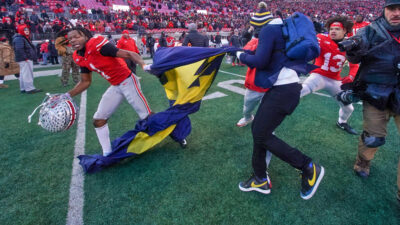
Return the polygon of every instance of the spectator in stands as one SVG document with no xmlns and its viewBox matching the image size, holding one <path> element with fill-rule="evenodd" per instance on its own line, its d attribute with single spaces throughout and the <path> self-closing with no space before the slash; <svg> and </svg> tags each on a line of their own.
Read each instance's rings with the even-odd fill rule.
<svg viewBox="0 0 400 225">
<path fill-rule="evenodd" d="M 8 88 L 8 85 L 4 84 L 4 76 L 7 75 L 15 74 L 15 75 L 18 79 L 20 69 L 18 63 L 15 62 L 15 57 L 14 52 L 12 48 L 9 43 L 8 38 L 4 34 L 0 36 L 0 55 L 3 57 L 0 57 L 0 65 L 2 65 L 0 68 L 0 88 Z"/>
<path fill-rule="evenodd" d="M 42 91 L 40 89 L 36 89 L 33 83 L 34 79 L 33 74 L 33 62 L 36 58 L 35 48 L 30 39 L 30 30 L 26 27 L 22 26 L 18 28 L 18 33 L 13 36 L 13 45 L 15 53 L 15 61 L 19 64 L 20 68 L 20 89 L 21 93 L 25 93 L 32 94 L 37 93 Z"/>
<path fill-rule="evenodd" d="M 139 54 L 139 51 L 136 44 L 135 40 L 132 38 L 131 38 L 128 30 L 124 30 L 122 33 L 122 37 L 121 38 L 117 43 L 117 48 L 133 52 Z M 125 59 L 125 61 L 128 67 L 132 72 L 132 73 L 136 74 L 136 64 L 132 61 L 129 59 Z"/>
<path fill-rule="evenodd" d="M 197 31 L 197 25 L 194 23 L 192 23 L 188 25 L 188 33 L 185 37 L 182 46 L 205 47 L 209 47 L 208 38 L 207 39 Z"/>
<path fill-rule="evenodd" d="M 46 14 L 46 10 L 42 10 L 41 12 L 41 16 L 42 20 L 47 20 L 45 19 L 49 20 L 49 17 L 47 13 Z"/>
</svg>

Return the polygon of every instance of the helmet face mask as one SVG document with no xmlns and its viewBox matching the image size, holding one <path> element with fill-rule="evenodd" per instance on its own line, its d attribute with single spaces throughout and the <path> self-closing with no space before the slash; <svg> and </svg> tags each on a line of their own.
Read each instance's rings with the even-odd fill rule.
<svg viewBox="0 0 400 225">
<path fill-rule="evenodd" d="M 39 125 L 46 130 L 52 132 L 57 132 L 64 131 L 70 128 L 74 123 L 78 115 L 78 108 L 74 102 L 73 99 L 67 96 L 58 94 L 54 94 L 52 95 L 48 94 L 44 100 L 41 108 L 39 114 Z"/>
</svg>

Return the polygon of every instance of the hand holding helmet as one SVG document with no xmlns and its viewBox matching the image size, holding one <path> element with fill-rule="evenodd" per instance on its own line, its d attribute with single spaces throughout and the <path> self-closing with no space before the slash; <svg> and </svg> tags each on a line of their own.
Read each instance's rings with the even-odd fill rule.
<svg viewBox="0 0 400 225">
<path fill-rule="evenodd" d="M 38 106 L 34 111 L 28 118 L 28 122 L 30 122 L 32 117 L 38 108 L 40 108 L 39 116 L 39 120 L 38 124 L 43 128 L 48 131 L 53 132 L 57 132 L 64 131 L 70 128 L 74 123 L 78 115 L 78 108 L 73 100 L 68 93 L 62 94 L 51 94 L 47 93 L 46 96 L 41 105 Z"/>
</svg>

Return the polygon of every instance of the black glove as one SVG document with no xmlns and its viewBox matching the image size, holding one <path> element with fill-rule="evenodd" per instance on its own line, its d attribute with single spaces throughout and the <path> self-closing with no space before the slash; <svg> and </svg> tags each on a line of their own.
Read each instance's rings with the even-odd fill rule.
<svg viewBox="0 0 400 225">
<path fill-rule="evenodd" d="M 10 64 L 9 63 L 5 63 L 5 68 L 9 68 L 10 66 Z"/>
</svg>

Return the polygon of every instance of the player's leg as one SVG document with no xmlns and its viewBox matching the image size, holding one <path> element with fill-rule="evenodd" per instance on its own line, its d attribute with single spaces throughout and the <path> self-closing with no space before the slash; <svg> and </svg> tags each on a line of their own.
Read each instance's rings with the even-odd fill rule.
<svg viewBox="0 0 400 225">
<path fill-rule="evenodd" d="M 323 89 L 325 86 L 324 80 L 322 75 L 315 73 L 311 73 L 307 79 L 302 83 L 302 89 L 301 91 L 300 98 L 313 92 Z"/>
<path fill-rule="evenodd" d="M 245 126 L 251 122 L 254 118 L 254 115 L 253 117 L 252 112 L 257 106 L 260 102 L 265 93 L 262 93 L 248 89 L 246 89 L 245 92 L 243 110 L 243 118 L 242 118 L 237 122 L 237 126 L 241 127 Z"/>
<path fill-rule="evenodd" d="M 139 81 L 136 76 L 133 74 L 125 80 L 118 86 L 121 91 L 130 105 L 131 105 L 138 114 L 140 119 L 143 119 L 147 117 L 151 112 L 151 110 L 147 101 L 141 89 Z"/>
<path fill-rule="evenodd" d="M 112 150 L 111 147 L 111 142 L 109 136 L 109 129 L 107 121 L 115 111 L 118 107 L 124 98 L 122 94 L 116 86 L 110 86 L 103 95 L 101 99 L 96 112 L 93 117 L 94 121 L 93 122 L 97 136 L 101 145 L 103 151 L 103 155 L 106 156 L 110 154 Z"/>
<path fill-rule="evenodd" d="M 337 122 L 337 126 L 350 134 L 356 135 L 358 134 L 355 129 L 354 129 L 348 124 L 348 120 L 354 110 L 354 108 L 352 104 L 345 105 L 340 101 L 337 100 L 336 97 L 337 94 L 342 91 L 340 87 L 341 85 L 341 81 L 335 80 L 329 78 L 325 78 L 325 83 L 326 85 L 325 90 L 336 100 L 340 107 L 338 120 Z"/>
</svg>

